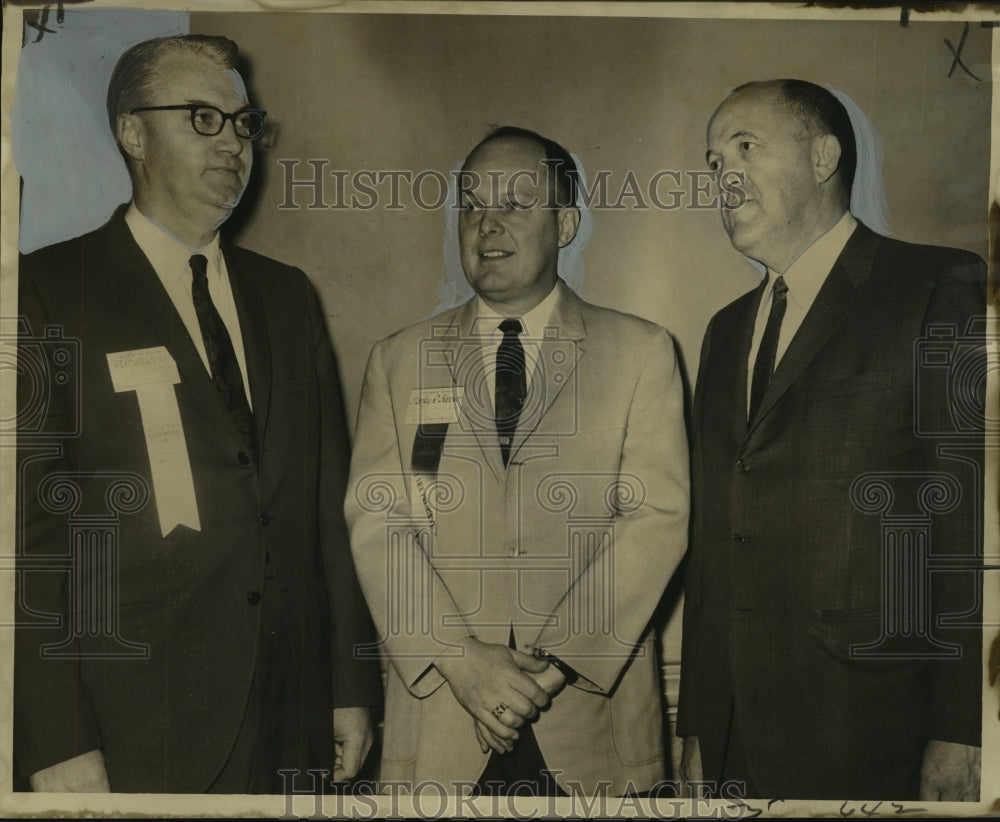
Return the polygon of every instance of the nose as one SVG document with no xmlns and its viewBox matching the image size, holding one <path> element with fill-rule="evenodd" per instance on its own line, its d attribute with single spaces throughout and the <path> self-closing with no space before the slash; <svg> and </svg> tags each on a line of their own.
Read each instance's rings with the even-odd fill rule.
<svg viewBox="0 0 1000 822">
<path fill-rule="evenodd" d="M 234 122 L 230 119 L 225 122 L 221 131 L 215 138 L 215 146 L 218 151 L 238 155 L 243 151 L 246 141 L 241 138 L 236 134 Z"/>
<path fill-rule="evenodd" d="M 491 236 L 501 233 L 504 229 L 503 224 L 500 218 L 500 209 L 487 207 L 482 210 L 482 214 L 479 225 L 479 234 L 484 237 Z"/>
<path fill-rule="evenodd" d="M 719 194 L 721 206 L 731 209 L 740 206 L 745 199 L 743 189 L 746 178 L 742 163 L 735 157 L 725 158 L 719 155 L 715 163 L 715 181 Z"/>
</svg>

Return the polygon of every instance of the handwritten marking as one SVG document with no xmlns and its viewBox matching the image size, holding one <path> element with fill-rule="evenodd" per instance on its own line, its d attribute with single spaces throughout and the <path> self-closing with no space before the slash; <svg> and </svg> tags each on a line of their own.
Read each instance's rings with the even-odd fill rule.
<svg viewBox="0 0 1000 822">
<path fill-rule="evenodd" d="M 944 43 L 952 54 L 954 59 L 947 75 L 950 79 L 957 65 L 960 66 L 969 76 L 978 81 L 982 82 L 962 61 L 961 57 L 970 27 L 970 23 L 966 22 L 963 28 L 962 34 L 957 50 L 947 38 L 944 39 Z"/>
<path fill-rule="evenodd" d="M 40 11 L 40 17 L 30 14 L 25 14 L 25 24 L 26 28 L 38 31 L 36 38 L 31 43 L 37 43 L 41 41 L 45 33 L 55 34 L 56 30 L 48 28 L 48 24 L 51 6 L 47 5 Z M 65 19 L 65 11 L 62 3 L 57 4 L 56 22 L 61 25 Z"/>
<path fill-rule="evenodd" d="M 927 809 L 922 807 L 916 808 L 908 808 L 900 803 L 893 802 L 891 806 L 895 808 L 895 815 L 902 815 L 916 813 L 925 813 Z"/>
</svg>

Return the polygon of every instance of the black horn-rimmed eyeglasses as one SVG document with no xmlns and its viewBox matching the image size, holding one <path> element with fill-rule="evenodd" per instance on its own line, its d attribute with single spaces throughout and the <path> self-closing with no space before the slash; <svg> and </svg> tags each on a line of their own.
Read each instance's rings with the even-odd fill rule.
<svg viewBox="0 0 1000 822">
<path fill-rule="evenodd" d="M 266 111 L 254 108 L 244 108 L 233 113 L 227 113 L 216 107 L 202 104 L 180 104 L 173 105 L 141 107 L 131 110 L 131 114 L 149 111 L 163 111 L 184 110 L 189 111 L 191 123 L 195 132 L 204 136 L 215 136 L 221 133 L 227 120 L 232 120 L 236 134 L 243 139 L 256 140 L 263 134 L 266 123 Z"/>
</svg>

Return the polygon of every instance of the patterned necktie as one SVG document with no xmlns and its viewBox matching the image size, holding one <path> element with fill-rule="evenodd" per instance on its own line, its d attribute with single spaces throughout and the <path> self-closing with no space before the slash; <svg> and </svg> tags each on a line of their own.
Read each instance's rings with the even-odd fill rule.
<svg viewBox="0 0 1000 822">
<path fill-rule="evenodd" d="M 772 293 L 772 303 L 754 368 L 751 386 L 751 396 L 748 420 L 752 421 L 758 413 L 765 393 L 769 385 L 774 368 L 781 327 L 787 304 L 786 296 L 788 289 L 782 276 L 778 276 L 774 283 Z"/>
<path fill-rule="evenodd" d="M 521 322 L 516 319 L 505 319 L 498 325 L 504 336 L 496 353 L 495 390 L 495 412 L 497 433 L 499 437 L 504 465 L 508 464 L 511 445 L 521 411 L 527 395 L 525 358 L 524 349 L 518 337 L 522 330 Z"/>
<path fill-rule="evenodd" d="M 207 259 L 201 254 L 191 256 L 189 261 L 193 276 L 192 296 L 208 359 L 213 382 L 222 397 L 228 411 L 241 436 L 248 451 L 256 457 L 256 442 L 253 419 L 245 391 L 242 375 L 228 331 L 209 294 L 207 278 Z"/>
</svg>

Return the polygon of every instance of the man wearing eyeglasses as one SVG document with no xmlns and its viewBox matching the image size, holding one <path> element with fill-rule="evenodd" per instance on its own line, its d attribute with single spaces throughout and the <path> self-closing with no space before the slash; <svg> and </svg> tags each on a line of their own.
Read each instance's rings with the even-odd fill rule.
<svg viewBox="0 0 1000 822">
<path fill-rule="evenodd" d="M 22 329 L 20 396 L 31 406 L 39 386 L 31 380 L 30 338 L 55 330 L 79 356 L 72 380 L 53 367 L 40 395 L 48 412 L 33 431 L 21 424 L 19 624 L 16 647 L 15 761 L 35 791 L 277 793 L 294 787 L 280 769 L 327 768 L 338 781 L 356 775 L 373 740 L 368 706 L 381 700 L 377 666 L 356 660 L 355 647 L 372 641 L 369 617 L 358 587 L 342 514 L 348 454 L 336 365 L 316 296 L 303 272 L 219 240 L 219 229 L 239 202 L 250 177 L 253 141 L 265 131 L 265 111 L 249 107 L 233 42 L 220 37 L 184 36 L 142 42 L 121 56 L 109 84 L 108 115 L 133 184 L 133 199 L 92 234 L 23 257 L 19 290 Z M 299 773 L 294 790 L 319 789 L 308 774 Z"/>
</svg>

